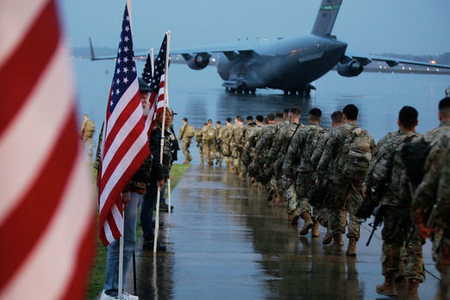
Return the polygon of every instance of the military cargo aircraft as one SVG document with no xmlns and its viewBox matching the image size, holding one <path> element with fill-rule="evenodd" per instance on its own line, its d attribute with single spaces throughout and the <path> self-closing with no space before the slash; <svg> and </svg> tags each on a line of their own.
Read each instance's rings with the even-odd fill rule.
<svg viewBox="0 0 450 300">
<path fill-rule="evenodd" d="M 224 80 L 223 85 L 227 91 L 241 93 L 255 93 L 256 89 L 266 88 L 283 90 L 285 94 L 298 95 L 309 95 L 311 89 L 316 89 L 310 83 L 321 77 L 334 68 L 341 76 L 352 77 L 360 75 L 368 64 L 375 62 L 376 66 L 372 66 L 371 71 L 381 72 L 443 74 L 450 75 L 450 66 L 382 57 L 357 56 L 346 53 L 347 43 L 340 41 L 331 34 L 338 13 L 343 0 L 322 0 L 311 34 L 306 36 L 282 39 L 271 41 L 258 40 L 252 41 L 243 41 L 227 44 L 176 50 L 170 50 L 171 55 L 181 55 L 189 67 L 195 70 L 200 70 L 208 66 L 212 57 L 217 57 L 217 70 L 220 76 Z M 92 55 L 91 59 L 105 59 L 95 57 L 91 46 Z M 411 67 L 417 67 L 414 71 Z"/>
</svg>

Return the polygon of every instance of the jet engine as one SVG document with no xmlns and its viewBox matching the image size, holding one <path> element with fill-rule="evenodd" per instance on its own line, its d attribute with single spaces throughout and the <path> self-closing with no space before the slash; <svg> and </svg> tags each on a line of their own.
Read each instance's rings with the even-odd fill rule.
<svg viewBox="0 0 450 300">
<path fill-rule="evenodd" d="M 191 69 L 198 70 L 204 69 L 209 63 L 209 58 L 210 60 L 211 55 L 207 53 L 199 53 L 194 56 L 190 55 L 187 57 L 183 55 L 185 59 L 187 64 Z"/>
<path fill-rule="evenodd" d="M 363 65 L 357 60 L 353 59 L 349 61 L 344 63 L 341 62 L 337 64 L 337 71 L 339 75 L 346 77 L 354 77 L 359 75 L 364 69 Z"/>
</svg>

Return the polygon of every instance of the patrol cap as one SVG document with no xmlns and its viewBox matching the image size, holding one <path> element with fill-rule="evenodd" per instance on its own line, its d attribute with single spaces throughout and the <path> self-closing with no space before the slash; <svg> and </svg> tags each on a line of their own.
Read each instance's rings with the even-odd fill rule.
<svg viewBox="0 0 450 300">
<path fill-rule="evenodd" d="M 148 85 L 142 77 L 140 77 L 138 78 L 139 84 L 139 88 L 140 92 L 150 92 L 150 87 Z"/>
</svg>

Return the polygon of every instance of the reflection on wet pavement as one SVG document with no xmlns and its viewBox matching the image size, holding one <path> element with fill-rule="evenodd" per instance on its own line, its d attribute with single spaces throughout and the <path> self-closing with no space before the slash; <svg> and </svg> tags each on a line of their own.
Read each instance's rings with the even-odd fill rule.
<svg viewBox="0 0 450 300">
<path fill-rule="evenodd" d="M 375 286 L 383 281 L 380 261 L 381 239 L 374 237 L 369 248 L 365 247 L 369 232 L 367 225 L 363 225 L 361 240 L 358 244 L 358 257 L 346 257 L 345 252 L 339 253 L 331 252 L 320 243 L 326 229 L 321 228 L 322 238 L 298 237 L 298 230 L 286 222 L 284 207 L 267 202 L 265 193 L 260 189 L 239 181 L 233 174 L 224 168 L 192 166 L 186 173 L 172 194 L 172 202 L 175 207 L 174 213 L 162 215 L 165 226 L 161 231 L 161 239 L 168 247 L 168 252 L 154 255 L 150 252 L 142 252 L 139 244 L 137 251 L 137 293 L 141 299 L 386 299 L 375 293 Z M 427 281 L 419 286 L 420 299 L 433 299 L 438 281 L 427 273 Z M 428 245 L 424 250 L 426 268 L 436 275 Z M 128 276 L 127 289 L 133 291 L 132 276 Z"/>
</svg>

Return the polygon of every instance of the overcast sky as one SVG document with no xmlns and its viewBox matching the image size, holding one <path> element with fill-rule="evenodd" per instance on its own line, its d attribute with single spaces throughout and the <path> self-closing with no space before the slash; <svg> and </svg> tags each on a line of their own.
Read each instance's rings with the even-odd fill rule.
<svg viewBox="0 0 450 300">
<path fill-rule="evenodd" d="M 136 0 L 132 0 L 132 18 L 134 47 L 144 49 L 159 47 L 165 31 L 171 30 L 171 49 L 236 41 L 239 38 L 266 38 L 272 41 L 278 37 L 290 37 L 310 34 L 321 0 Z M 400 54 L 440 54 L 450 51 L 450 0 L 344 0 L 332 33 L 339 39 L 348 43 L 348 51 L 354 54 L 377 54 L 389 52 Z M 60 0 L 68 41 L 75 47 L 88 46 L 88 37 L 91 36 L 96 47 L 118 47 L 121 23 L 126 0 Z"/>
</svg>

